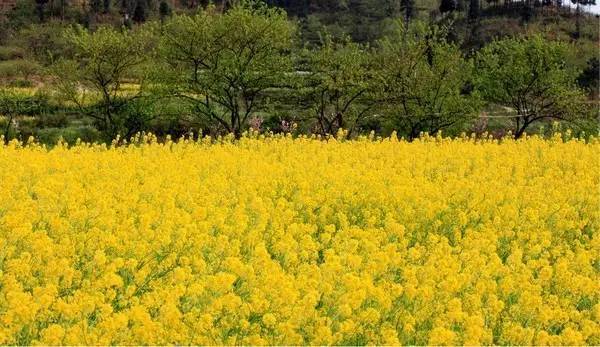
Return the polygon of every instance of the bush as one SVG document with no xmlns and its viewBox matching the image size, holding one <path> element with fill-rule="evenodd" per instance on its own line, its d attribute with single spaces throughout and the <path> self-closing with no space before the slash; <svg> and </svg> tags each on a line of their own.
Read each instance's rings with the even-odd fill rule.
<svg viewBox="0 0 600 347">
<path fill-rule="evenodd" d="M 11 60 L 9 61 L 0 61 L 0 78 L 6 78 L 10 79 L 13 78 L 22 78 L 26 79 L 32 76 L 40 73 L 41 69 L 38 63 L 28 60 Z"/>
<path fill-rule="evenodd" d="M 585 69 L 581 72 L 577 79 L 577 82 L 579 86 L 587 91 L 591 94 L 597 94 L 600 87 L 600 77 L 599 79 L 600 71 L 600 60 L 596 57 L 592 57 L 587 61 L 587 65 Z"/>
<path fill-rule="evenodd" d="M 4 92 L 0 93 L 0 105 L 10 105 L 10 112 L 15 115 L 22 116 L 35 116 L 47 113 L 56 110 L 56 106 L 51 105 L 47 95 L 39 92 L 32 95 L 28 95 L 11 91 L 9 92 Z"/>
<path fill-rule="evenodd" d="M 8 13 L 8 19 L 10 24 L 13 28 L 17 28 L 33 23 L 37 22 L 36 7 L 35 9 L 36 4 L 35 1 L 22 0 L 18 0 L 14 9 Z"/>
<path fill-rule="evenodd" d="M 67 55 L 70 51 L 70 47 L 64 38 L 63 33 L 64 27 L 58 23 L 49 23 L 41 25 L 32 25 L 19 31 L 18 38 L 21 44 L 32 57 L 41 64 L 46 66 L 53 62 L 56 57 L 61 57 Z"/>
<path fill-rule="evenodd" d="M 10 46 L 0 46 L 0 61 L 4 61 L 18 59 L 23 59 L 25 56 L 25 52 L 22 48 L 18 47 Z"/>
<path fill-rule="evenodd" d="M 30 88 L 34 87 L 34 82 L 24 79 L 15 79 L 17 80 L 13 80 L 9 81 L 8 86 L 12 88 Z"/>
<path fill-rule="evenodd" d="M 36 119 L 36 126 L 39 128 L 62 128 L 66 127 L 69 123 L 67 116 L 63 113 L 41 113 Z"/>
<path fill-rule="evenodd" d="M 84 126 L 80 127 L 54 128 L 49 128 L 39 129 L 36 134 L 36 138 L 42 143 L 48 145 L 55 145 L 61 137 L 66 142 L 70 144 L 75 144 L 79 138 L 82 142 L 98 142 L 101 136 L 99 132 L 95 128 L 88 126 Z"/>
</svg>

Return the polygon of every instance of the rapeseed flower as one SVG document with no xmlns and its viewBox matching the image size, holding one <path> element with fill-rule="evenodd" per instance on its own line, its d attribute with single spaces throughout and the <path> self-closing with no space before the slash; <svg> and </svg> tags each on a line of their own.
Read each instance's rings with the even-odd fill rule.
<svg viewBox="0 0 600 347">
<path fill-rule="evenodd" d="M 13 141 L 0 150 L 0 344 L 159 344 L 240 344 L 244 345 L 343 344 L 423 344 L 600 345 L 600 142 L 596 140 L 529 137 L 520 140 L 424 137 L 411 143 L 395 138 L 324 139 L 250 134 L 237 142 L 229 138 L 158 142 L 154 136 L 139 136 L 128 144 L 59 146 L 49 149 L 31 142 L 27 146 Z"/>
</svg>

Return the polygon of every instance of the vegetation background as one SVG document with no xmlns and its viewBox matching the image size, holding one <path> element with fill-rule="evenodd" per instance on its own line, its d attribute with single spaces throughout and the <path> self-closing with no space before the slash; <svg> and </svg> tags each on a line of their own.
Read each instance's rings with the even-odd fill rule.
<svg viewBox="0 0 600 347">
<path fill-rule="evenodd" d="M 212 135 L 231 133 L 239 137 L 247 129 L 327 135 L 346 129 L 348 137 L 372 132 L 385 137 L 394 131 L 409 139 L 424 133 L 490 133 L 496 136 L 549 132 L 555 120 L 579 133 L 598 135 L 598 16 L 585 11 L 595 0 L 554 1 L 412 0 L 241 1 L 153 0 L 20 0 L 5 10 L 0 20 L 0 128 L 5 141 L 33 136 L 50 145 L 62 138 L 66 141 L 109 141 L 118 136 L 128 138 L 138 132 L 152 132 L 159 136 Z"/>
</svg>

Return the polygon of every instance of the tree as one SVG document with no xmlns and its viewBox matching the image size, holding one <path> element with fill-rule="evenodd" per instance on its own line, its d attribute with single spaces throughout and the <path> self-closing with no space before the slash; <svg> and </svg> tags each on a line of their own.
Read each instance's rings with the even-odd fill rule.
<svg viewBox="0 0 600 347">
<path fill-rule="evenodd" d="M 92 13 L 97 14 L 101 11 L 102 4 L 102 0 L 91 0 L 89 4 L 90 4 L 90 8 Z"/>
<path fill-rule="evenodd" d="M 479 0 L 470 0 L 468 15 L 470 20 L 476 20 L 479 18 L 480 12 L 480 5 Z"/>
<path fill-rule="evenodd" d="M 475 115 L 479 105 L 477 98 L 469 94 L 467 86 L 470 83 L 472 64 L 464 59 L 459 47 L 446 41 L 444 30 L 438 27 L 431 27 L 422 23 L 416 23 L 407 29 L 401 26 L 391 35 L 380 41 L 378 45 L 378 78 L 377 83 L 380 87 L 380 99 L 383 113 L 389 120 L 394 128 L 411 139 L 418 137 L 421 132 L 435 133 L 441 130 L 462 130 L 462 126 Z"/>
<path fill-rule="evenodd" d="M 48 4 L 49 0 L 35 0 L 36 6 L 36 13 L 37 11 L 39 21 L 42 23 L 45 21 L 45 15 L 44 17 L 46 5 Z"/>
<path fill-rule="evenodd" d="M 500 1 L 501 0 L 486 0 L 488 3 L 489 4 L 494 7 L 497 7 Z M 549 1 L 551 0 L 547 0 L 545 1 Z"/>
<path fill-rule="evenodd" d="M 534 9 L 532 5 L 531 0 L 525 0 L 523 5 L 521 9 L 521 17 L 522 21 L 526 23 L 528 22 L 533 18 L 534 14 Z"/>
<path fill-rule="evenodd" d="M 287 79 L 292 70 L 291 58 L 289 52 L 292 46 L 292 36 L 294 28 L 287 19 L 284 11 L 259 4 L 236 5 L 223 14 L 204 11 L 194 17 L 180 16 L 174 17 L 165 23 L 160 52 L 161 59 L 164 64 L 164 72 L 160 73 L 159 80 L 169 94 L 191 104 L 195 111 L 196 115 L 214 124 L 217 129 L 239 137 L 247 125 L 247 121 L 251 115 L 265 108 L 267 104 L 267 92 Z"/>
<path fill-rule="evenodd" d="M 111 8 L 111 0 L 103 0 L 103 12 L 106 14 L 110 12 Z"/>
<path fill-rule="evenodd" d="M 28 54 L 37 62 L 46 67 L 52 63 L 56 58 L 68 54 L 70 50 L 70 46 L 62 36 L 63 26 L 59 23 L 51 21 L 47 23 L 36 25 L 31 25 L 24 28 L 19 31 L 19 39 L 24 43 Z"/>
<path fill-rule="evenodd" d="M 160 3 L 159 8 L 159 14 L 161 23 L 163 23 L 165 19 L 171 15 L 172 11 L 171 7 L 167 1 L 166 0 L 162 0 Z"/>
<path fill-rule="evenodd" d="M 411 19 L 415 16 L 415 1 L 413 0 L 401 0 L 401 8 L 404 12 L 405 18 L 405 23 L 409 23 Z"/>
<path fill-rule="evenodd" d="M 452 12 L 457 10 L 458 8 L 458 4 L 456 0 L 441 0 L 439 8 L 440 13 L 443 13 L 441 14 Z"/>
<path fill-rule="evenodd" d="M 51 70 L 55 79 L 55 87 L 63 98 L 78 106 L 82 113 L 91 117 L 96 121 L 100 129 L 105 135 L 108 141 L 121 132 L 123 124 L 127 121 L 123 117 L 123 111 L 129 108 L 132 103 L 143 96 L 145 75 L 141 69 L 147 60 L 146 52 L 150 50 L 150 44 L 153 40 L 149 39 L 149 31 L 139 28 L 135 31 L 119 31 L 109 27 L 101 26 L 93 33 L 79 26 L 66 31 L 65 35 L 73 50 L 73 55 L 59 61 L 52 66 Z M 139 87 L 137 91 L 125 93 L 121 87 L 125 78 Z"/>
<path fill-rule="evenodd" d="M 70 4 L 69 4 L 67 0 L 58 0 L 58 9 L 57 9 L 59 12 L 61 22 L 62 21 L 66 20 L 65 19 L 66 10 Z"/>
<path fill-rule="evenodd" d="M 121 0 L 120 3 L 120 12 L 126 17 L 130 17 L 132 13 L 134 13 L 138 1 L 136 0 Z"/>
<path fill-rule="evenodd" d="M 316 120 L 318 131 L 322 134 L 336 134 L 338 130 L 343 128 L 348 130 L 350 135 L 365 117 L 375 104 L 373 97 L 372 68 L 372 56 L 366 48 L 356 43 L 348 42 L 336 44 L 328 36 L 320 48 L 309 53 L 308 62 L 308 72 L 304 79 L 304 83 L 301 91 L 309 111 L 309 118 Z"/>
<path fill-rule="evenodd" d="M 575 39 L 578 39 L 580 35 L 581 29 L 581 25 L 580 21 L 581 13 L 580 6 L 585 6 L 594 5 L 596 4 L 596 0 L 571 0 L 572 4 L 576 4 L 576 29 L 574 35 L 573 35 Z"/>
<path fill-rule="evenodd" d="M 600 87 L 600 60 L 596 57 L 592 57 L 587 61 L 587 65 L 586 67 L 577 78 L 578 85 L 582 88 L 588 91 L 593 95 L 598 95 Z"/>
<path fill-rule="evenodd" d="M 5 122 L 0 130 L 0 137 L 4 137 L 4 144 L 8 143 L 10 139 L 15 137 L 19 133 L 17 117 L 38 115 L 46 113 L 49 109 L 49 107 L 47 95 L 39 91 L 32 95 L 22 93 L 6 88 L 0 88 L 0 117 L 4 118 L 2 123 Z"/>
<path fill-rule="evenodd" d="M 517 139 L 534 123 L 547 119 L 573 121 L 585 113 L 583 109 L 585 100 L 584 93 L 576 86 L 576 73 L 566 65 L 568 48 L 564 43 L 547 41 L 540 36 L 534 36 L 529 38 L 511 38 L 492 42 L 481 50 L 477 56 L 476 87 L 487 101 L 493 103 L 512 108 L 516 114 L 512 119 L 514 123 L 514 134 Z"/>
<path fill-rule="evenodd" d="M 147 14 L 146 15 L 147 9 L 147 1 L 145 0 L 137 0 L 135 6 L 132 18 L 134 22 L 139 23 L 145 22 Z"/>
</svg>

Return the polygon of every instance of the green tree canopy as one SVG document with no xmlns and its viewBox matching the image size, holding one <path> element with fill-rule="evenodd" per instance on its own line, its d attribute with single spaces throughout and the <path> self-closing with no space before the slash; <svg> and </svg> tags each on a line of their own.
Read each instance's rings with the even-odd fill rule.
<svg viewBox="0 0 600 347">
<path fill-rule="evenodd" d="M 161 43 L 160 56 L 164 69 L 159 77 L 159 82 L 165 86 L 168 93 L 191 104 L 196 114 L 215 125 L 217 129 L 240 136 L 250 116 L 266 106 L 267 91 L 285 81 L 292 68 L 290 53 L 295 28 L 288 20 L 283 10 L 250 3 L 235 6 L 222 14 L 209 9 L 192 17 L 184 16 L 177 16 L 166 22 Z"/>
<path fill-rule="evenodd" d="M 319 48 L 309 52 L 308 60 L 307 73 L 304 77 L 302 92 L 309 109 L 309 118 L 316 120 L 316 131 L 322 134 L 336 134 L 340 128 L 348 129 L 351 134 L 374 106 L 372 69 L 373 65 L 372 55 L 367 48 L 353 42 L 336 43 L 328 36 Z"/>
<path fill-rule="evenodd" d="M 475 115 L 479 105 L 477 97 L 469 94 L 467 88 L 471 80 L 472 64 L 465 59 L 457 46 L 446 41 L 443 28 L 430 27 L 422 23 L 415 23 L 407 28 L 402 25 L 391 35 L 379 42 L 379 53 L 378 84 L 380 88 L 382 111 L 390 121 L 393 128 L 410 138 L 418 137 L 421 132 L 433 133 L 446 129 L 459 129 Z"/>
<path fill-rule="evenodd" d="M 476 57 L 477 71 L 475 75 L 476 87 L 485 99 L 489 102 L 512 108 L 516 114 L 512 119 L 514 123 L 514 135 L 519 138 L 531 124 L 546 119 L 573 121 L 585 114 L 585 100 L 584 93 L 576 86 L 576 79 L 577 73 L 567 64 L 569 47 L 566 43 L 548 41 L 539 36 L 534 36 L 529 38 L 510 38 L 496 41 L 484 47 Z"/>
<path fill-rule="evenodd" d="M 120 132 L 120 128 L 126 120 L 121 118 L 123 110 L 130 106 L 131 102 L 141 97 L 144 88 L 145 72 L 142 68 L 148 60 L 148 54 L 151 49 L 153 40 L 149 37 L 149 31 L 141 27 L 133 31 L 120 31 L 103 25 L 93 33 L 79 26 L 65 31 L 66 40 L 71 44 L 72 55 L 59 60 L 50 68 L 55 80 L 55 86 L 63 98 L 79 106 L 81 111 L 95 119 L 108 139 L 112 139 Z M 125 79 L 140 87 L 134 92 L 124 92 L 121 87 Z"/>
</svg>

